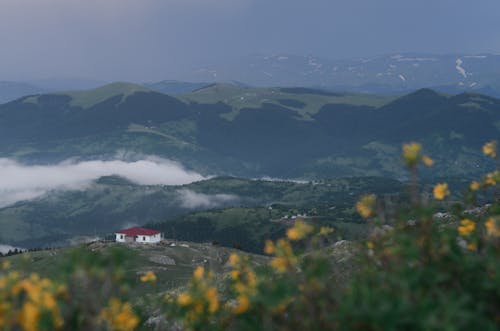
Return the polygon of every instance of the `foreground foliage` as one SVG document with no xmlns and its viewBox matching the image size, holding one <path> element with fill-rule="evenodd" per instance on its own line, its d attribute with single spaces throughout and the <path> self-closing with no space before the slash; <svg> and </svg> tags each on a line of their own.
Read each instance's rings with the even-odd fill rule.
<svg viewBox="0 0 500 331">
<path fill-rule="evenodd" d="M 408 201 L 396 206 L 392 201 L 371 195 L 362 196 L 355 208 L 366 220 L 373 232 L 366 240 L 352 245 L 348 272 L 338 272 L 341 264 L 331 256 L 329 239 L 335 229 L 327 227 L 316 228 L 300 220 L 287 230 L 285 238 L 266 242 L 264 250 L 269 257 L 268 264 L 255 264 L 248 256 L 233 253 L 228 260 L 228 273 L 222 276 L 200 266 L 195 269 L 192 279 L 183 289 L 157 294 L 159 302 L 155 310 L 156 322 L 142 323 L 146 319 L 137 306 L 133 307 L 127 297 L 127 281 L 119 262 L 124 259 L 118 255 L 104 256 L 88 253 L 78 257 L 66 270 L 67 277 L 60 280 L 43 279 L 35 275 L 24 277 L 15 271 L 10 271 L 8 260 L 3 260 L 0 281 L 0 330 L 49 330 L 56 329 L 79 330 L 132 330 L 140 328 L 204 330 L 498 330 L 500 323 L 500 216 L 499 190 L 500 174 L 498 168 L 477 181 L 472 182 L 463 202 L 451 201 L 451 193 L 447 183 L 438 183 L 431 192 L 418 192 L 418 167 L 434 165 L 432 159 L 422 153 L 422 147 L 415 142 L 404 146 L 403 157 L 412 177 Z M 498 164 L 496 141 L 484 145 L 483 152 Z M 157 277 L 151 271 L 139 277 L 141 282 L 154 286 Z M 480 208 L 476 206 L 482 198 L 491 202 Z"/>
</svg>

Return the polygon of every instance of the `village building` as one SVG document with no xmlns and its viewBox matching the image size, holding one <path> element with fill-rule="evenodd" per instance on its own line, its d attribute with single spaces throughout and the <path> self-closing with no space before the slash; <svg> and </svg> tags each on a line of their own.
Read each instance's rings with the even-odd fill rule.
<svg viewBox="0 0 500 331">
<path fill-rule="evenodd" d="M 144 228 L 135 227 L 130 229 L 121 230 L 115 233 L 116 237 L 116 242 L 127 242 L 148 243 L 159 243 L 162 239 L 162 235 L 160 231 Z"/>
</svg>

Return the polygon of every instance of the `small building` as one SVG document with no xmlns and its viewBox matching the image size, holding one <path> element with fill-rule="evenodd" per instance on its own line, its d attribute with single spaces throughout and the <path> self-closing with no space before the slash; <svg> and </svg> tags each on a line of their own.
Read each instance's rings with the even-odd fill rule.
<svg viewBox="0 0 500 331">
<path fill-rule="evenodd" d="M 162 240 L 162 236 L 160 231 L 144 228 L 135 227 L 130 229 L 121 230 L 115 233 L 116 237 L 116 242 L 127 242 L 148 243 L 157 243 Z"/>
</svg>

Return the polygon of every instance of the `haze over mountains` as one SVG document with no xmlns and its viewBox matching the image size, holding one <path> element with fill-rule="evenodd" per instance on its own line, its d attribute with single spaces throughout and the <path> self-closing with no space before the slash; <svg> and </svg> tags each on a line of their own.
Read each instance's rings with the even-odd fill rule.
<svg viewBox="0 0 500 331">
<path fill-rule="evenodd" d="M 452 92 L 471 90 L 500 95 L 500 54 L 456 54 L 442 55 L 414 53 L 392 54 L 384 56 L 339 60 L 331 60 L 312 56 L 300 56 L 283 54 L 269 55 L 257 55 L 238 59 L 231 62 L 202 68 L 193 77 L 198 80 L 238 80 L 252 85 L 265 86 L 313 86 L 336 90 L 344 90 L 371 93 L 400 93 L 422 88 L 437 88 L 443 91 Z"/>
</svg>

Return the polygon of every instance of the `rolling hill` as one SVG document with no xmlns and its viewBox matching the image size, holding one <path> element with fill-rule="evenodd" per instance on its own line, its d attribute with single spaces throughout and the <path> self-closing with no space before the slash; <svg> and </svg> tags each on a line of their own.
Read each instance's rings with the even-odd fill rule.
<svg viewBox="0 0 500 331">
<path fill-rule="evenodd" d="M 439 176 L 469 176 L 486 163 L 480 155 L 481 143 L 499 137 L 500 121 L 500 100 L 478 94 L 467 93 L 448 95 L 424 89 L 399 97 L 387 97 L 350 93 L 338 93 L 306 88 L 254 88 L 223 84 L 215 84 L 175 98 L 140 86 L 123 83 L 116 83 L 89 91 L 65 92 L 26 97 L 0 106 L 0 157 L 13 158 L 29 163 L 50 163 L 77 156 L 84 159 L 113 158 L 119 150 L 142 155 L 157 155 L 177 161 L 205 175 L 268 176 L 287 178 L 314 178 L 338 176 L 365 175 L 389 176 L 400 178 L 405 175 L 399 159 L 399 150 L 402 143 L 412 140 L 420 140 L 437 162 L 433 173 Z"/>
<path fill-rule="evenodd" d="M 168 238 L 201 242 L 216 241 L 227 246 L 238 245 L 245 250 L 260 252 L 265 239 L 282 233 L 287 226 L 270 220 L 303 213 L 321 216 L 317 221 L 339 227 L 339 235 L 350 237 L 356 236 L 356 222 L 361 221 L 353 211 L 353 206 L 358 196 L 366 192 L 376 192 L 380 194 L 394 194 L 402 191 L 402 184 L 394 180 L 372 177 L 349 178 L 332 180 L 315 183 L 303 183 L 241 179 L 229 177 L 220 177 L 181 186 L 139 185 L 119 177 L 101 177 L 87 189 L 50 192 L 39 198 L 0 208 L 0 243 L 26 248 L 66 245 L 97 236 L 103 237 L 125 227 L 149 223 L 149 227 L 161 229 Z"/>
</svg>

